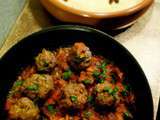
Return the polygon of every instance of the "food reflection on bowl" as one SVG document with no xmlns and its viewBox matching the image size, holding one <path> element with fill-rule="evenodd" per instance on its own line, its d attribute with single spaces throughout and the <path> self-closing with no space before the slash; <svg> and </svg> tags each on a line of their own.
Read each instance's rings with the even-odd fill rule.
<svg viewBox="0 0 160 120">
<path fill-rule="evenodd" d="M 0 71 L 1 75 L 0 80 L 0 118 L 5 119 L 40 120 L 44 118 L 51 120 L 56 117 L 61 118 L 70 119 L 74 118 L 75 120 L 83 118 L 87 120 L 93 120 L 94 118 L 102 120 L 108 119 L 111 120 L 113 119 L 118 120 L 118 118 L 122 120 L 128 119 L 139 120 L 153 120 L 153 106 L 151 92 L 146 78 L 139 65 L 130 53 L 121 45 L 113 39 L 113 38 L 102 32 L 94 29 L 82 26 L 59 26 L 47 29 L 34 34 L 27 37 L 11 48 L 0 60 Z"/>
<path fill-rule="evenodd" d="M 149 7 L 152 4 L 153 0 L 131 0 L 133 1 L 127 0 L 92 0 L 94 1 L 78 0 L 41 0 L 42 5 L 55 17 L 60 20 L 66 22 L 78 23 L 83 24 L 95 26 L 102 28 L 109 29 L 119 29 L 124 28 L 134 23 L 141 15 L 145 13 L 145 12 Z"/>
</svg>

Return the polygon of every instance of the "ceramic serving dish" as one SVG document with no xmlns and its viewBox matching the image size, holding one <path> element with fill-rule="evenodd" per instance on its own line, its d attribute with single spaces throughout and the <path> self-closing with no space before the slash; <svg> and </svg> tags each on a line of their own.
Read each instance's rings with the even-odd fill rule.
<svg viewBox="0 0 160 120">
<path fill-rule="evenodd" d="M 97 1 L 97 3 L 91 4 L 91 2 L 82 0 L 80 0 L 85 2 L 81 3 L 79 0 L 78 2 L 74 0 L 40 0 L 42 4 L 53 16 L 61 21 L 66 22 L 82 24 L 94 26 L 97 26 L 101 28 L 110 29 L 119 29 L 127 27 L 131 25 L 136 22 L 136 21 L 140 16 L 144 14 L 151 4 L 152 4 L 153 0 L 133 0 L 136 2 L 124 0 L 119 0 L 116 4 L 116 1 L 112 1 L 112 3 L 109 2 L 109 0 L 100 0 L 98 3 L 98 0 L 93 0 L 92 3 L 95 1 Z M 103 1 L 105 1 L 107 2 L 103 4 Z M 96 9 L 96 6 L 100 6 L 98 7 Z M 106 7 L 105 9 L 105 5 L 106 3 Z M 102 8 L 100 7 L 101 5 L 102 7 Z M 72 4 L 73 1 L 73 6 Z"/>
</svg>

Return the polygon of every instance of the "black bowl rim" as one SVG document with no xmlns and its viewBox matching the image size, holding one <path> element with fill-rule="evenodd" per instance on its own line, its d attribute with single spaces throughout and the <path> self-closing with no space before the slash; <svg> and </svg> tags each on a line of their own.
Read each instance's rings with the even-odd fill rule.
<svg viewBox="0 0 160 120">
<path fill-rule="evenodd" d="M 57 26 L 52 26 L 33 33 L 21 39 L 21 40 L 14 44 L 4 53 L 0 59 L 0 63 L 2 59 L 6 57 L 9 52 L 10 51 L 15 48 L 18 44 L 22 43 L 28 39 L 38 35 L 53 31 L 62 30 L 74 30 L 86 32 L 91 32 L 97 34 L 102 35 L 106 37 L 107 37 L 112 40 L 115 45 L 118 46 L 126 52 L 127 56 L 129 56 L 134 61 L 142 75 L 143 75 L 145 84 L 148 90 L 148 92 L 149 98 L 148 98 L 151 102 L 152 111 L 151 115 L 152 113 L 152 119 L 154 119 L 154 112 L 153 99 L 150 86 L 145 74 L 143 70 L 140 65 L 135 58 L 129 51 L 128 49 L 119 42 L 116 40 L 110 35 L 104 32 L 97 29 L 86 26 L 78 25 L 55 25 Z"/>
</svg>

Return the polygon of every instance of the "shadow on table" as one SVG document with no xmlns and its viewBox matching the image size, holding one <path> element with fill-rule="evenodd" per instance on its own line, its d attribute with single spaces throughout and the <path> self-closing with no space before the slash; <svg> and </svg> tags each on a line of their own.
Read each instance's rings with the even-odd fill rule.
<svg viewBox="0 0 160 120">
<path fill-rule="evenodd" d="M 53 17 L 44 9 L 39 0 L 29 0 L 29 7 L 33 15 L 33 16 L 36 20 L 39 25 L 43 28 L 49 27 L 55 25 L 60 24 L 60 22 Z"/>
</svg>

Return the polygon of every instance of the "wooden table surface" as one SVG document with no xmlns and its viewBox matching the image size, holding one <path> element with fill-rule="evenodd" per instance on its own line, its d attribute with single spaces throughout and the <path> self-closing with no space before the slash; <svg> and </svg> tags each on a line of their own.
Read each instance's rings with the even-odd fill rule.
<svg viewBox="0 0 160 120">
<path fill-rule="evenodd" d="M 154 116 L 155 118 L 158 106 L 158 102 L 160 95 L 160 21 L 158 17 L 160 17 L 160 0 L 156 0 L 152 7 L 148 10 L 146 14 L 139 19 L 134 25 L 122 32 L 114 36 L 116 39 L 118 41 L 126 47 L 135 57 L 141 66 L 145 73 L 151 88 L 154 104 Z M 17 20 L 15 24 L 2 47 L 0 50 L 0 57 L 12 46 L 15 44 L 24 37 L 32 33 L 40 30 L 47 27 L 57 24 L 57 21 L 52 18 L 43 8 L 40 4 L 38 0 L 28 0 L 23 10 Z"/>
</svg>

